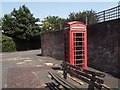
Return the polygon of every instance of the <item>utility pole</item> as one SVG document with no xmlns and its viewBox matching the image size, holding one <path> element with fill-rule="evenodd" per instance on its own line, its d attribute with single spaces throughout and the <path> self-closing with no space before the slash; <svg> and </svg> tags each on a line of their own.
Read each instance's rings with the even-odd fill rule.
<svg viewBox="0 0 120 90">
<path fill-rule="evenodd" d="M 86 26 L 88 23 L 88 19 L 86 15 Z"/>
</svg>

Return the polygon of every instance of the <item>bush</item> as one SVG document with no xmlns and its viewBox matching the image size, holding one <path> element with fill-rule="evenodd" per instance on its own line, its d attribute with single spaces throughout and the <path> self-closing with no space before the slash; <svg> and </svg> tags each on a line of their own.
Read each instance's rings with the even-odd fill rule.
<svg viewBox="0 0 120 90">
<path fill-rule="evenodd" d="M 0 46 L 0 49 L 2 49 L 2 52 L 13 52 L 13 51 L 16 51 L 16 46 L 13 40 L 11 37 L 8 37 L 8 36 L 3 36 L 0 38 L 0 41 L 2 41 L 2 45 Z M 1 48 L 2 47 L 2 48 Z"/>
</svg>

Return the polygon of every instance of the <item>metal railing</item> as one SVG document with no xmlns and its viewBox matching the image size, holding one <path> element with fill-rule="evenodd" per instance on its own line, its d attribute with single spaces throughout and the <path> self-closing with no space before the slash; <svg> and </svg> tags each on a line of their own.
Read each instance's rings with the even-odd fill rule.
<svg viewBox="0 0 120 90">
<path fill-rule="evenodd" d="M 106 10 L 102 11 L 97 13 L 98 21 L 98 22 L 102 22 L 116 19 L 120 18 L 120 5 L 117 5 L 119 6 Z"/>
</svg>

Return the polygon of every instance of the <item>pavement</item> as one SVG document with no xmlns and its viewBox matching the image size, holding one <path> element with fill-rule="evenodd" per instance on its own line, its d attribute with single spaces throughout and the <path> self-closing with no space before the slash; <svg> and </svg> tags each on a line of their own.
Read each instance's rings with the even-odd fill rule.
<svg viewBox="0 0 120 90">
<path fill-rule="evenodd" d="M 40 49 L 38 50 L 23 51 L 19 52 L 5 53 L 0 53 L 0 56 L 2 56 L 2 59 L 0 61 L 0 65 L 2 68 L 1 70 L 2 74 L 0 77 L 2 77 L 2 88 L 44 88 L 46 87 L 46 83 L 53 82 L 53 80 L 49 79 L 48 76 L 48 71 L 52 71 L 54 70 L 50 67 L 53 66 L 60 66 L 60 65 L 62 62 L 62 60 L 57 60 L 53 58 L 49 57 L 41 56 L 41 51 Z M 119 79 L 112 76 L 106 73 L 102 72 L 103 73 L 107 76 L 104 79 L 106 85 L 112 88 L 118 88 L 119 85 L 117 84 L 120 84 L 119 81 Z M 89 67 L 90 70 L 100 72 L 100 71 L 94 69 Z M 85 88 L 86 84 L 85 86 L 79 86 Z"/>
</svg>

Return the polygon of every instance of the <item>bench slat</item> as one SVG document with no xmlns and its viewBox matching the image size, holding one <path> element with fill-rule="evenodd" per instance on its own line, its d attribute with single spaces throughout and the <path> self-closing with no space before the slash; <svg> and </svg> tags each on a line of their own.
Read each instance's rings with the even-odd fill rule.
<svg viewBox="0 0 120 90">
<path fill-rule="evenodd" d="M 63 78 L 62 78 L 56 74 L 54 73 L 48 72 L 57 82 L 58 83 L 64 87 L 68 89 L 66 90 L 77 90 L 79 89 L 72 84 L 68 82 Z"/>
<path fill-rule="evenodd" d="M 78 74 L 87 78 L 97 82 L 103 84 L 105 82 L 103 80 L 93 76 L 89 76 L 91 75 L 85 73 L 81 71 L 77 71 L 72 69 L 69 68 L 71 67 L 66 67 L 66 69 L 70 70 L 74 70 L 72 71 Z"/>
<path fill-rule="evenodd" d="M 71 71 L 73 70 L 66 70 L 67 72 L 68 73 L 73 76 L 74 76 L 79 79 L 89 84 L 90 85 L 92 85 L 97 88 L 100 89 L 102 88 L 102 85 L 96 83 L 91 81 L 92 80 L 88 80 L 88 79 L 77 74 L 73 72 Z"/>
<path fill-rule="evenodd" d="M 97 72 L 89 71 L 91 70 L 86 70 L 82 68 L 72 65 L 67 62 L 65 62 L 64 61 L 63 66 L 67 67 L 65 66 L 69 66 L 73 68 L 84 72 L 88 74 L 93 74 L 91 75 L 97 76 L 103 78 L 105 77 L 105 74 Z"/>
</svg>

